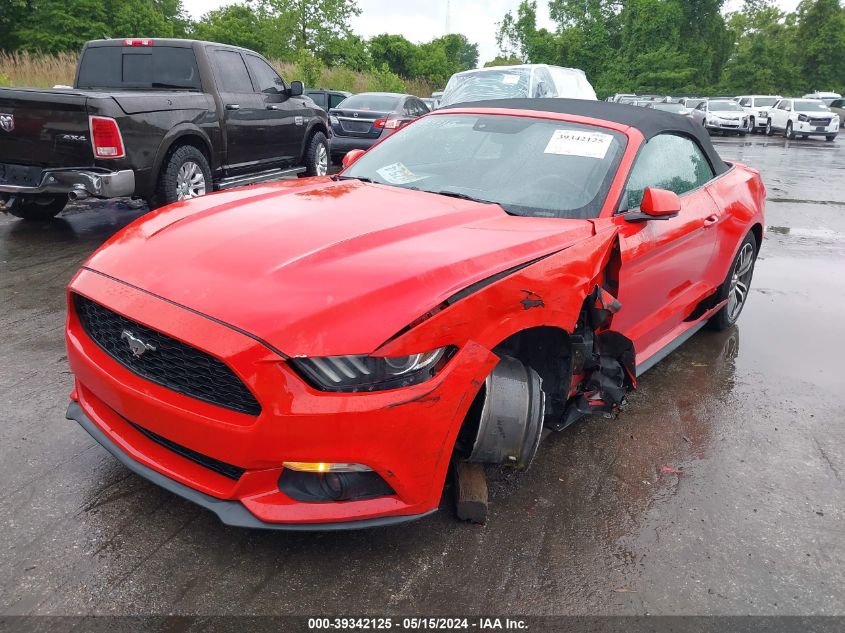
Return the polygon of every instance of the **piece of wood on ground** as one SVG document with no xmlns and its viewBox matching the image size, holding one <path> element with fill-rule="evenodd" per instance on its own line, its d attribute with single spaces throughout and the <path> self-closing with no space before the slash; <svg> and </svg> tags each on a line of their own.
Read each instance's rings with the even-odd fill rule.
<svg viewBox="0 0 845 633">
<path fill-rule="evenodd" d="M 484 524 L 487 518 L 488 510 L 488 491 L 486 477 L 483 464 L 455 461 L 453 465 L 456 489 L 456 503 L 457 515 L 460 520 L 468 521 L 478 524 Z"/>
</svg>

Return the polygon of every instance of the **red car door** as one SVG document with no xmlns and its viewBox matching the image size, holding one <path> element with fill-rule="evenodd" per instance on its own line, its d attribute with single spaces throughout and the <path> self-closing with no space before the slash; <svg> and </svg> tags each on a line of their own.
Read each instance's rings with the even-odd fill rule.
<svg viewBox="0 0 845 633">
<path fill-rule="evenodd" d="M 634 342 L 638 364 L 650 357 L 673 339 L 676 332 L 700 301 L 712 292 L 713 284 L 709 274 L 715 251 L 718 207 L 704 185 L 714 178 L 714 173 L 704 154 L 692 139 L 674 134 L 662 134 L 651 139 L 640 151 L 633 165 L 625 191 L 627 210 L 637 210 L 645 188 L 652 187 L 670 190 L 680 195 L 681 209 L 677 216 L 667 219 L 627 222 L 624 212 L 612 217 L 620 231 L 621 266 L 619 276 L 619 297 L 623 308 L 614 318 L 614 327 Z"/>
</svg>

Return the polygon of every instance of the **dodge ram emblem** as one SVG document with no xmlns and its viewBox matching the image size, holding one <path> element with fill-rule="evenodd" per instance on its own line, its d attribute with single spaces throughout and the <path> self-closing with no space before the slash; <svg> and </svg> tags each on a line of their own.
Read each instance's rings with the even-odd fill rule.
<svg viewBox="0 0 845 633">
<path fill-rule="evenodd" d="M 7 132 L 10 132 L 14 130 L 14 116 L 11 114 L 0 113 L 0 128 Z"/>
<path fill-rule="evenodd" d="M 156 347 L 145 342 L 128 330 L 124 329 L 121 334 L 121 338 L 126 340 L 132 353 L 136 358 L 140 358 L 148 351 L 156 351 Z"/>
</svg>

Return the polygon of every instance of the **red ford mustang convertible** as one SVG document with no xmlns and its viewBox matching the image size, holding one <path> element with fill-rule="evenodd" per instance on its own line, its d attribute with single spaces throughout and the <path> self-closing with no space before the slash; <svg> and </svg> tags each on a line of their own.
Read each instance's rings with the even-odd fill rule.
<svg viewBox="0 0 845 633">
<path fill-rule="evenodd" d="M 437 509 L 451 460 L 528 467 L 545 432 L 562 430 L 586 415 L 618 409 L 640 375 L 708 323 L 720 329 L 733 325 L 743 309 L 762 236 L 765 191 L 757 170 L 721 161 L 701 127 L 670 113 L 610 103 L 545 99 L 468 103 L 424 116 L 363 154 L 349 154 L 342 174 L 255 186 L 177 203 L 145 216 L 118 233 L 87 262 L 68 287 L 67 347 L 76 381 L 68 414 L 127 467 L 169 490 L 214 511 L 226 524 L 279 529 L 330 529 L 387 525 L 420 517 Z"/>
</svg>

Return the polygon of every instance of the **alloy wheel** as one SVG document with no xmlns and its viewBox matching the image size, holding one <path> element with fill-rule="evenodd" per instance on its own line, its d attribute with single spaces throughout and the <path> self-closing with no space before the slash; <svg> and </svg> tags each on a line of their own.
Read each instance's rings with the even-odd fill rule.
<svg viewBox="0 0 845 633">
<path fill-rule="evenodd" d="M 728 294 L 727 311 L 728 320 L 732 322 L 736 320 L 741 312 L 748 295 L 753 269 L 754 257 L 754 246 L 750 243 L 746 243 L 743 247 L 737 259 L 732 275 Z"/>
<path fill-rule="evenodd" d="M 316 175 L 323 176 L 327 174 L 328 170 L 328 153 L 324 144 L 321 143 L 318 148 L 317 152 L 316 169 Z"/>
<path fill-rule="evenodd" d="M 176 187 L 177 189 L 177 200 L 184 200 L 204 195 L 206 192 L 206 184 L 205 177 L 202 170 L 197 163 L 190 161 L 186 161 L 180 168 L 177 177 Z"/>
</svg>

